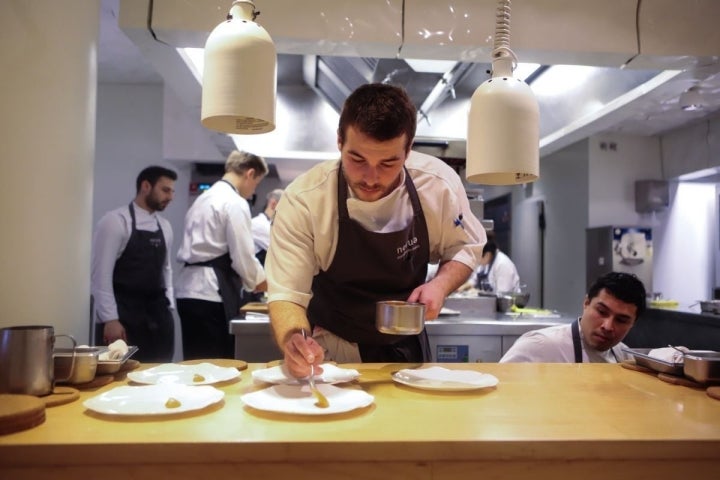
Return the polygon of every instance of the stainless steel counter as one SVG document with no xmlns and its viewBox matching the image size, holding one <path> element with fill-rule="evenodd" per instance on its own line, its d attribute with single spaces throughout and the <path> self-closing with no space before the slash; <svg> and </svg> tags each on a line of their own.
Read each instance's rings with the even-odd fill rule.
<svg viewBox="0 0 720 480">
<path fill-rule="evenodd" d="M 573 321 L 575 317 L 555 314 L 549 317 L 515 315 L 496 313 L 479 315 L 470 311 L 459 315 L 445 316 L 433 321 L 426 322 L 425 326 L 429 337 L 434 361 L 445 362 L 497 362 L 504 353 L 520 335 L 528 331 Z M 251 362 L 265 362 L 280 359 L 282 355 L 272 339 L 268 317 L 261 315 L 248 314 L 246 319 L 235 319 L 230 322 L 230 333 L 235 335 L 235 358 Z"/>
</svg>

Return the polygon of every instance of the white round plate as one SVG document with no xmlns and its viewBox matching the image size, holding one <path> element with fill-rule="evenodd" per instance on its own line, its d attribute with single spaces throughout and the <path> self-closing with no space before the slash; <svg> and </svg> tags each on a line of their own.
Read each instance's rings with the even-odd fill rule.
<svg viewBox="0 0 720 480">
<path fill-rule="evenodd" d="M 401 384 L 419 389 L 445 391 L 463 391 L 472 390 L 496 386 L 500 381 L 493 375 L 470 370 L 453 370 L 442 367 L 430 367 L 422 369 L 406 369 L 395 372 L 392 376 L 393 380 Z"/>
<path fill-rule="evenodd" d="M 282 413 L 305 415 L 326 415 L 346 412 L 365 407 L 373 403 L 375 397 L 361 390 L 340 388 L 329 384 L 317 384 L 316 387 L 328 398 L 329 408 L 320 408 L 315 405 L 316 400 L 310 390 L 308 384 L 303 385 L 275 385 L 268 388 L 243 395 L 241 399 L 247 406 L 260 410 Z"/>
<path fill-rule="evenodd" d="M 202 363 L 194 365 L 184 365 L 171 363 L 167 363 L 145 370 L 135 371 L 127 373 L 127 378 L 136 383 L 149 384 L 168 384 L 199 385 L 208 385 L 230 380 L 240 376 L 240 371 L 233 367 L 222 367 L 209 363 Z"/>
<path fill-rule="evenodd" d="M 86 400 L 83 404 L 86 408 L 99 413 L 114 415 L 164 415 L 173 414 L 201 409 L 218 402 L 224 398 L 224 392 L 211 386 L 200 386 L 194 387 L 178 384 L 165 384 L 161 385 L 131 386 L 118 387 Z M 170 398 L 180 401 L 179 407 L 169 408 L 166 404 Z"/>
<path fill-rule="evenodd" d="M 314 376 L 316 384 L 323 383 L 333 384 L 340 383 L 349 382 L 359 377 L 359 372 L 354 369 L 341 368 L 329 363 L 321 364 L 323 370 L 322 374 Z M 251 373 L 253 380 L 268 383 L 279 384 L 298 385 L 302 383 L 306 383 L 306 379 L 301 381 L 291 376 L 284 371 L 281 365 L 268 368 L 255 370 Z"/>
</svg>

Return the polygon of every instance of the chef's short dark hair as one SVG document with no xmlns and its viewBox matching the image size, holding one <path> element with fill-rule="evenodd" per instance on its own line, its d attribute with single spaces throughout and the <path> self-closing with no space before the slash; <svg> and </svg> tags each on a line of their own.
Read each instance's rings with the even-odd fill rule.
<svg viewBox="0 0 720 480">
<path fill-rule="evenodd" d="M 494 256 L 495 256 L 498 249 L 496 243 L 492 240 L 489 239 L 483 247 L 483 249 L 482 254 L 485 255 L 486 253 L 490 253 Z"/>
<path fill-rule="evenodd" d="M 609 272 L 596 280 L 589 289 L 587 295 L 589 300 L 594 298 L 604 289 L 613 296 L 622 301 L 636 306 L 636 317 L 639 317 L 646 309 L 646 291 L 643 284 L 636 275 L 630 273 L 620 272 Z"/>
<path fill-rule="evenodd" d="M 170 169 L 159 166 L 149 166 L 140 172 L 136 180 L 136 193 L 140 192 L 141 185 L 143 181 L 148 181 L 152 187 L 153 187 L 161 177 L 166 177 L 174 181 L 177 180 L 177 173 Z"/>
<path fill-rule="evenodd" d="M 345 143 L 348 126 L 352 126 L 364 134 L 378 141 L 388 141 L 406 134 L 406 151 L 410 150 L 415 135 L 417 124 L 417 112 L 413 103 L 404 89 L 394 85 L 379 83 L 370 83 L 358 87 L 345 101 L 339 120 L 338 135 L 341 145 Z"/>
</svg>

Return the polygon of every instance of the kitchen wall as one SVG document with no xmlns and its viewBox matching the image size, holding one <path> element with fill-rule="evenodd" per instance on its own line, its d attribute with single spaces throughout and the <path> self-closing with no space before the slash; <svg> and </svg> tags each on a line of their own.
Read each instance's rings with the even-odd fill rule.
<svg viewBox="0 0 720 480">
<path fill-rule="evenodd" d="M 585 230 L 589 227 L 612 225 L 636 225 L 653 227 L 653 290 L 679 302 L 682 309 L 687 309 L 698 300 L 712 298 L 712 291 L 717 282 L 715 278 L 718 243 L 718 215 L 716 179 L 685 181 L 667 177 L 670 164 L 674 173 L 686 173 L 691 169 L 717 162 L 715 150 L 706 146 L 715 144 L 716 138 L 698 138 L 698 130 L 713 132 L 717 117 L 706 122 L 712 127 L 692 126 L 657 137 L 646 137 L 616 134 L 594 136 L 541 159 L 540 179 L 532 185 L 512 187 L 513 201 L 512 245 L 513 257 L 523 282 L 528 284 L 531 294 L 530 306 L 540 306 L 541 290 L 545 290 L 543 307 L 556 309 L 566 313 L 580 313 L 586 288 L 585 247 Z M 670 204 L 664 211 L 639 214 L 635 209 L 634 181 L 649 179 L 670 179 Z M 547 225 L 544 242 L 544 268 L 540 267 L 542 238 L 538 225 L 539 206 L 543 203 Z M 487 188 L 484 192 L 486 200 L 503 192 Z M 662 145 L 668 142 L 669 137 L 675 146 L 673 152 L 664 151 Z M 696 159 L 703 155 L 702 164 Z M 690 311 L 700 311 L 696 306 Z"/>
</svg>

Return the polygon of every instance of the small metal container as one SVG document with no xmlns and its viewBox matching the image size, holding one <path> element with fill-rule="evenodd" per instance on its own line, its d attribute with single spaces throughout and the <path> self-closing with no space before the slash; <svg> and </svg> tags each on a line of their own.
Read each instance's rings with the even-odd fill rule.
<svg viewBox="0 0 720 480">
<path fill-rule="evenodd" d="M 700 383 L 716 382 L 720 382 L 720 352 L 712 351 L 691 350 L 684 355 L 684 366 L 683 371 L 684 375 Z"/>
<path fill-rule="evenodd" d="M 86 383 L 91 381 L 95 378 L 98 362 L 98 356 L 101 349 L 97 347 L 76 347 L 74 366 L 72 362 L 73 354 L 73 349 L 68 348 L 54 349 L 54 371 L 56 377 L 62 377 L 68 380 L 63 383 L 77 384 Z"/>
<path fill-rule="evenodd" d="M 381 301 L 376 303 L 376 327 L 378 331 L 388 334 L 403 335 L 413 335 L 418 334 L 422 331 L 424 327 L 425 305 L 421 303 L 413 303 L 402 301 Z"/>
<path fill-rule="evenodd" d="M 512 307 L 514 303 L 513 297 L 509 294 L 498 294 L 496 300 L 496 306 L 498 312 L 505 313 L 509 311 Z"/>
</svg>

